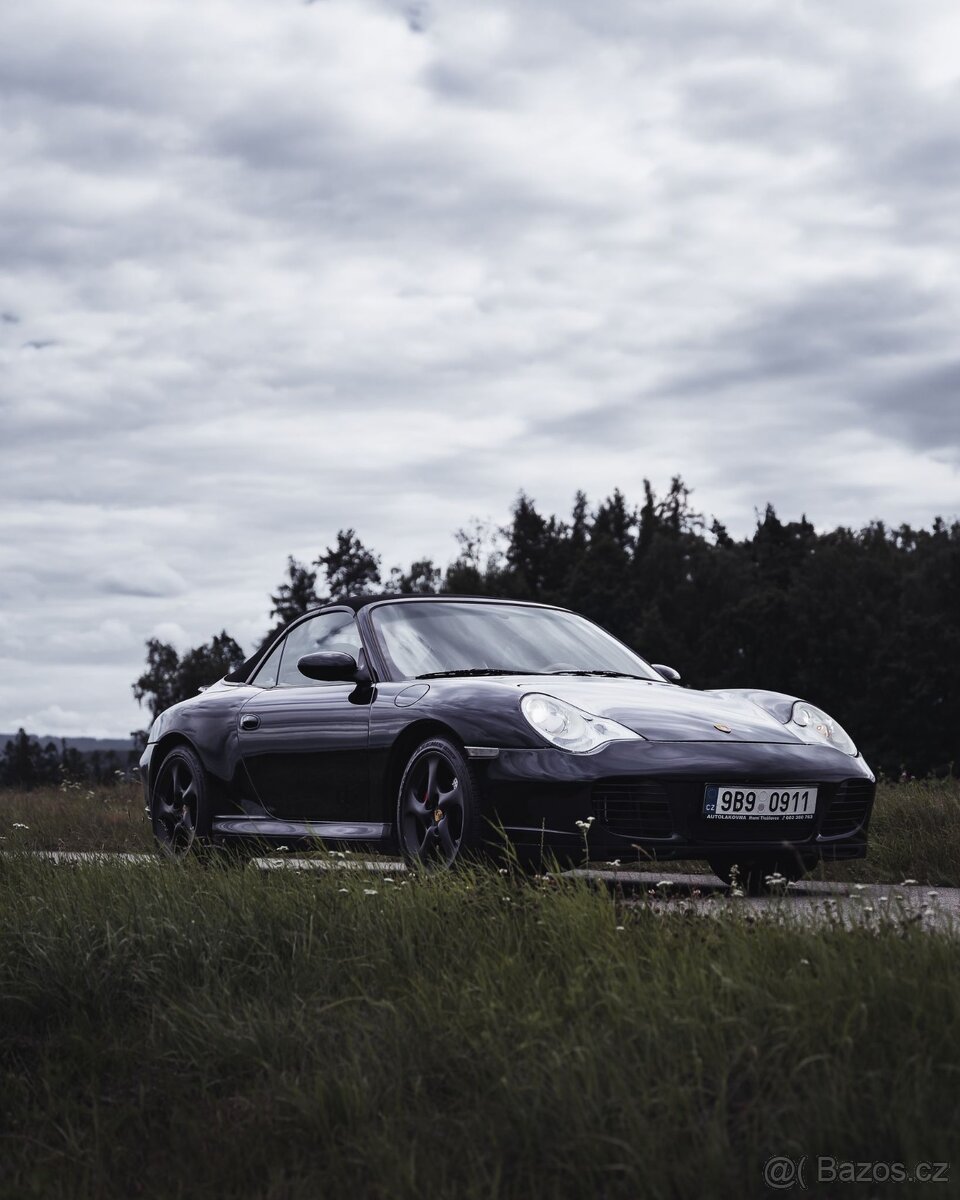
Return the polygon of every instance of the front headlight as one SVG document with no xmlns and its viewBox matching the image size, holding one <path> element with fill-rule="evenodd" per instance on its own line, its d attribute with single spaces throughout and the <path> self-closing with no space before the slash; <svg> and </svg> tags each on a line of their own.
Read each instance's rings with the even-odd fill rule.
<svg viewBox="0 0 960 1200">
<path fill-rule="evenodd" d="M 823 743 L 833 746 L 851 756 L 857 756 L 858 751 L 853 741 L 843 728 L 822 710 L 804 701 L 797 701 L 793 706 L 789 726 L 798 736 L 811 743 Z"/>
<path fill-rule="evenodd" d="M 530 693 L 521 698 L 520 706 L 524 717 L 536 731 L 559 748 L 578 753 L 588 753 L 611 741 L 622 740 L 644 740 L 639 734 L 612 720 L 587 713 L 566 702 L 544 694 Z"/>
</svg>

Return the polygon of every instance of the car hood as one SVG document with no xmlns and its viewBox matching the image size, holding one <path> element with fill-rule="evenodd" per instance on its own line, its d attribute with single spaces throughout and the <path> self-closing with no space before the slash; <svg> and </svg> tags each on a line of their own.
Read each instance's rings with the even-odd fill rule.
<svg viewBox="0 0 960 1200">
<path fill-rule="evenodd" d="M 568 676 L 550 676 L 518 681 L 519 693 L 539 692 L 564 700 L 588 712 L 613 719 L 652 741 L 734 741 L 796 744 L 803 741 L 773 716 L 748 699 L 718 695 L 653 681 L 609 678 L 587 678 Z"/>
</svg>

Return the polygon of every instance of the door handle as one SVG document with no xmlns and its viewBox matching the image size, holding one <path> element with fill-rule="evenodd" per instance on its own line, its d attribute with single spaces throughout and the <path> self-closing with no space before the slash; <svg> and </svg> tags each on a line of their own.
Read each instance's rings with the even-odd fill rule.
<svg viewBox="0 0 960 1200">
<path fill-rule="evenodd" d="M 239 722 L 241 730 L 253 730 L 259 727 L 260 723 L 260 717 L 254 714 L 242 715 Z"/>
</svg>

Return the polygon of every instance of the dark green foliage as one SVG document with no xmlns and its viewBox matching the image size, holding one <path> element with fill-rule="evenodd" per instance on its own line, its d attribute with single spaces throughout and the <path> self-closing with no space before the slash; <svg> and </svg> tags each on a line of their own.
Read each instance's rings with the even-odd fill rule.
<svg viewBox="0 0 960 1200">
<path fill-rule="evenodd" d="M 426 559 L 413 562 L 408 572 L 402 572 L 399 567 L 394 567 L 391 571 L 389 590 L 403 595 L 412 594 L 434 594 L 439 591 L 442 577 L 441 569 L 435 566 L 432 560 Z"/>
<path fill-rule="evenodd" d="M 0 764 L 0 778 L 5 784 L 29 790 L 52 777 L 48 772 L 44 753 L 36 738 L 30 736 L 20 727 L 15 737 L 7 743 Z"/>
<path fill-rule="evenodd" d="M 280 584 L 276 594 L 270 596 L 272 605 L 270 615 L 277 618 L 277 625 L 268 637 L 269 640 L 285 626 L 297 617 L 310 610 L 319 606 L 321 602 L 315 588 L 317 573 L 308 569 L 306 565 L 289 556 L 287 570 L 287 580 Z"/>
<path fill-rule="evenodd" d="M 468 527 L 458 530 L 455 535 L 459 548 L 458 558 L 447 568 L 441 591 L 462 595 L 500 595 L 500 582 L 503 575 L 503 553 L 500 545 L 502 536 L 505 532 L 476 519 Z"/>
<path fill-rule="evenodd" d="M 41 746 L 37 738 L 29 735 L 21 728 L 7 744 L 0 759 L 0 786 L 30 792 L 37 788 L 49 788 L 53 783 L 72 788 L 81 785 L 113 785 L 121 778 L 125 778 L 132 765 L 132 752 L 119 755 L 113 750 L 83 752 L 62 739 L 60 750 L 52 740 Z"/>
<path fill-rule="evenodd" d="M 379 557 L 368 550 L 357 537 L 353 528 L 338 532 L 335 546 L 327 548 L 326 552 L 315 560 L 315 564 L 324 569 L 331 598 L 336 599 L 345 596 L 361 596 L 377 591 L 381 582 Z"/>
<path fill-rule="evenodd" d="M 223 630 L 209 642 L 190 650 L 181 658 L 173 646 L 154 638 L 147 641 L 147 668 L 133 686 L 134 695 L 139 704 L 145 703 L 154 717 L 172 705 L 197 694 L 202 689 L 234 670 L 243 662 L 244 656 L 240 646 Z"/>
</svg>

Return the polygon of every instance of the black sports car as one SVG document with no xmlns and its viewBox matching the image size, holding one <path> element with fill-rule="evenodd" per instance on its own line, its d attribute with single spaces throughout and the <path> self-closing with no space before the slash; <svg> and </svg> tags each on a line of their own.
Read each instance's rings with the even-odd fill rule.
<svg viewBox="0 0 960 1200">
<path fill-rule="evenodd" d="M 174 856 L 215 846 L 317 842 L 399 851 L 409 860 L 451 864 L 460 856 L 511 841 L 522 860 L 572 859 L 704 858 L 725 879 L 734 865 L 748 886 L 774 870 L 795 879 L 819 860 L 864 857 L 876 780 L 844 729 L 814 705 L 781 693 L 748 690 L 698 691 L 679 686 L 676 670 L 651 665 L 590 620 L 562 608 L 472 597 L 370 597 L 330 605 L 296 620 L 267 650 L 200 694 L 163 712 L 153 723 L 140 765 L 154 833 L 161 848 Z"/>
</svg>

